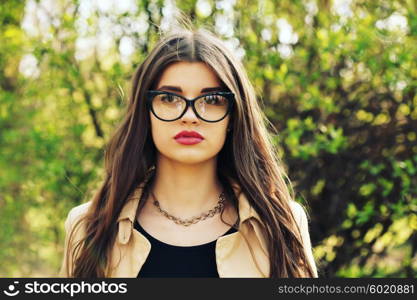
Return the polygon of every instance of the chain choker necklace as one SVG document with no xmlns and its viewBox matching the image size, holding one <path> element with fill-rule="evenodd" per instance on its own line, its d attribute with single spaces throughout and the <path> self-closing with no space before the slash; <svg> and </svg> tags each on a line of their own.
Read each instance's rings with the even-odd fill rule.
<svg viewBox="0 0 417 300">
<path fill-rule="evenodd" d="M 153 203 L 164 216 L 173 221 L 178 225 L 189 226 L 203 220 L 207 219 L 208 217 L 212 217 L 217 213 L 221 212 L 223 210 L 224 206 L 226 200 L 224 190 L 219 196 L 219 200 L 216 206 L 212 209 L 205 213 L 202 213 L 200 216 L 194 217 L 190 219 L 181 219 L 171 215 L 160 207 L 159 201 L 156 198 L 153 192 L 151 190 L 151 194 L 154 200 Z"/>
</svg>

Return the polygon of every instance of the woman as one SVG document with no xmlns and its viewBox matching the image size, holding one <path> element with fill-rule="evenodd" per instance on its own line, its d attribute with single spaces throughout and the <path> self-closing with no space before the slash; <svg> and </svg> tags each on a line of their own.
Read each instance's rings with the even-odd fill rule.
<svg viewBox="0 0 417 300">
<path fill-rule="evenodd" d="M 136 71 L 129 103 L 124 119 L 109 142 L 105 157 L 106 177 L 99 191 L 92 200 L 74 208 L 69 213 L 65 224 L 66 232 L 65 251 L 60 275 L 67 277 L 317 277 L 316 265 L 313 258 L 306 214 L 302 206 L 294 201 L 284 179 L 288 178 L 272 144 L 265 125 L 266 120 L 257 102 L 254 90 L 241 64 L 221 40 L 205 29 L 184 29 L 163 37 Z"/>
</svg>

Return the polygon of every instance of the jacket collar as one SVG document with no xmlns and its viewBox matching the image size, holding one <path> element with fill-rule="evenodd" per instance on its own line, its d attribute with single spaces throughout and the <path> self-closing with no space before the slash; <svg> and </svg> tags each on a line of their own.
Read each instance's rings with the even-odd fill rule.
<svg viewBox="0 0 417 300">
<path fill-rule="evenodd" d="M 233 189 L 238 200 L 238 209 L 240 221 L 239 225 L 251 218 L 255 218 L 262 224 L 261 220 L 258 214 L 249 203 L 249 202 L 245 195 L 241 190 L 240 185 L 236 181 L 232 180 L 231 185 Z M 135 222 L 137 208 L 140 200 L 145 183 L 142 183 L 138 185 L 128 199 L 119 215 L 117 222 L 128 219 L 133 223 Z"/>
</svg>

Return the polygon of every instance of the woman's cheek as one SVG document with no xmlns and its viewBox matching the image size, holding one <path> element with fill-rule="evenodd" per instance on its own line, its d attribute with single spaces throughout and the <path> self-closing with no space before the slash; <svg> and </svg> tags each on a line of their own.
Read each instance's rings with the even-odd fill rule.
<svg viewBox="0 0 417 300">
<path fill-rule="evenodd" d="M 162 130 L 152 130 L 152 134 L 153 140 L 158 151 L 163 152 L 169 151 L 170 148 L 172 148 L 173 144 L 176 141 L 170 137 Z"/>
<path fill-rule="evenodd" d="M 212 146 L 213 152 L 215 152 L 217 153 L 223 148 L 226 138 L 225 130 L 220 130 L 213 134 L 212 139 Z"/>
</svg>

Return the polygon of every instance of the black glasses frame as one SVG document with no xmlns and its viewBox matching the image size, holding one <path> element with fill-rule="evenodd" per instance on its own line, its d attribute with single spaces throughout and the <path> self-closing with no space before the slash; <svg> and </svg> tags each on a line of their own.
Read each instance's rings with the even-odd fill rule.
<svg viewBox="0 0 417 300">
<path fill-rule="evenodd" d="M 204 121 L 212 123 L 218 122 L 225 118 L 232 110 L 234 102 L 234 93 L 230 92 L 212 92 L 201 95 L 196 97 L 192 99 L 188 99 L 178 94 L 166 91 L 148 90 L 146 94 L 147 97 L 146 102 L 147 107 L 153 114 L 157 118 L 162 121 L 171 122 L 180 119 L 191 105 L 192 109 L 197 117 Z M 228 100 L 228 105 L 227 110 L 225 114 L 221 119 L 213 121 L 205 119 L 199 115 L 194 105 L 196 100 L 205 97 L 212 95 L 218 95 L 226 97 Z M 175 96 L 179 97 L 185 101 L 186 105 L 184 111 L 180 115 L 180 116 L 174 119 L 168 120 L 161 118 L 157 115 L 153 109 L 152 105 L 152 101 L 155 96 L 162 94 L 166 94 Z"/>
</svg>

